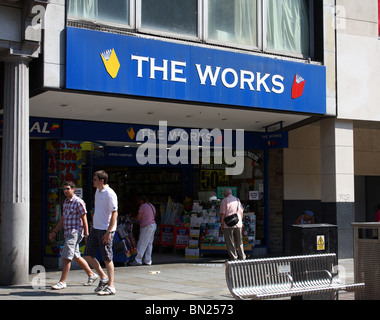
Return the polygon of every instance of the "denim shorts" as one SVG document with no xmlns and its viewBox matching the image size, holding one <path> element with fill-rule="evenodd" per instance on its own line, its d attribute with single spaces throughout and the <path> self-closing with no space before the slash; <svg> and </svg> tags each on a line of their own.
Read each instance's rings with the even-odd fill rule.
<svg viewBox="0 0 380 320">
<path fill-rule="evenodd" d="M 64 247 L 62 253 L 62 258 L 70 260 L 76 259 L 82 256 L 79 250 L 79 245 L 83 238 L 83 235 L 78 233 L 77 231 L 73 231 L 72 233 L 65 238 Z"/>
<path fill-rule="evenodd" d="M 87 239 L 86 248 L 85 246 L 84 256 L 88 256 L 95 257 L 98 249 L 99 247 L 103 261 L 106 261 L 113 260 L 113 241 L 115 232 L 111 232 L 111 238 L 109 243 L 107 244 L 103 244 L 102 242 L 102 238 L 106 232 L 106 230 L 104 230 L 92 229 Z"/>
</svg>

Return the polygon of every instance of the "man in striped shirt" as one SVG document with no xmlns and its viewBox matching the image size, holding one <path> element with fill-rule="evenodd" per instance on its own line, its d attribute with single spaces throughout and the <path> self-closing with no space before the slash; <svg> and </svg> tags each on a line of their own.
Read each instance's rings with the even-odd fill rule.
<svg viewBox="0 0 380 320">
<path fill-rule="evenodd" d="M 58 231 L 63 227 L 65 240 L 64 247 L 62 253 L 62 273 L 60 281 L 56 285 L 52 286 L 52 289 L 59 290 L 66 288 L 66 279 L 70 269 L 72 259 L 88 274 L 88 282 L 84 285 L 90 285 L 99 277 L 90 268 L 85 260 L 81 256 L 79 249 L 79 245 L 84 236 L 86 240 L 89 233 L 88 230 L 88 226 L 86 214 L 87 214 L 85 202 L 74 194 L 75 185 L 72 181 L 64 182 L 63 189 L 66 198 L 63 204 L 62 217 L 52 232 L 50 233 L 49 238 L 52 242 L 54 240 Z"/>
</svg>

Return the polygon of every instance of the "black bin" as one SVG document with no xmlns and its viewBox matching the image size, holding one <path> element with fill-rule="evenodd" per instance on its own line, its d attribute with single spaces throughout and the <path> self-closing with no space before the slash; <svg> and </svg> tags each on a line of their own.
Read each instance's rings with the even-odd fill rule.
<svg viewBox="0 0 380 320">
<path fill-rule="evenodd" d="M 300 225 L 292 225 L 291 232 L 291 255 L 298 255 L 321 254 L 328 253 L 335 253 L 338 257 L 338 231 L 336 225 L 326 224 L 304 224 Z M 292 297 L 292 300 L 328 300 L 332 299 L 332 295 L 328 293 L 324 294 L 318 294 Z"/>
<path fill-rule="evenodd" d="M 291 232 L 291 255 L 303 255 L 325 253 L 336 253 L 338 257 L 338 231 L 336 225 L 326 224 L 303 224 L 299 225 L 292 225 Z"/>
</svg>

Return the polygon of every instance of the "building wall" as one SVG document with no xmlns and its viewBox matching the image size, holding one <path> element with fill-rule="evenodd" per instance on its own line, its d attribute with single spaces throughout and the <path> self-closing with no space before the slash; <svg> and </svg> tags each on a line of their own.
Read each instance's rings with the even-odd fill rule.
<svg viewBox="0 0 380 320">
<path fill-rule="evenodd" d="M 283 170 L 283 149 L 275 149 L 268 152 L 268 180 L 269 214 L 269 244 L 270 254 L 279 254 L 283 253 L 284 244 L 283 241 L 283 183 L 284 179 Z"/>
<path fill-rule="evenodd" d="M 289 133 L 289 148 L 284 149 L 284 232 L 286 247 L 289 243 L 290 239 L 288 235 L 291 225 L 297 216 L 301 214 L 303 210 L 307 209 L 314 210 L 318 222 L 325 222 L 322 214 L 321 199 L 321 164 L 320 125 L 317 123 L 294 130 Z M 368 128 L 368 122 L 363 122 L 354 128 L 354 163 L 355 185 L 355 221 L 373 221 L 374 209 L 375 205 L 380 202 L 376 193 L 380 185 L 380 128 Z"/>
<path fill-rule="evenodd" d="M 43 44 L 44 48 L 43 87 L 54 88 L 61 88 L 64 86 L 65 72 L 65 12 L 65 0 L 51 0 L 46 10 L 45 17 L 45 27 L 47 31 L 44 34 Z"/>
<path fill-rule="evenodd" d="M 380 176 L 380 129 L 360 128 L 356 128 L 354 133 L 355 155 L 355 174 L 362 176 Z"/>
<path fill-rule="evenodd" d="M 380 47 L 380 41 L 378 37 L 378 0 L 359 1 L 351 0 L 337 0 L 338 9 L 337 46 L 337 70 L 338 80 L 337 84 L 338 90 L 338 117 L 342 119 L 349 119 L 379 121 L 380 117 L 378 110 L 380 96 L 380 92 L 378 88 L 378 76 L 380 73 L 380 61 L 379 57 Z"/>
<path fill-rule="evenodd" d="M 17 7 L 13 4 L 0 1 L 0 41 L 4 41 L 21 42 L 22 11 L 22 7 Z M 0 48 L 3 46 L 0 42 Z"/>
<path fill-rule="evenodd" d="M 290 253 L 290 238 L 291 226 L 298 217 L 306 210 L 310 210 L 314 212 L 317 223 L 321 223 L 321 188 L 321 167 L 320 134 L 320 127 L 318 122 L 314 124 L 305 126 L 289 132 L 289 147 L 283 150 L 284 156 L 283 164 L 284 168 L 283 178 L 284 182 L 283 221 L 284 249 L 285 253 Z"/>
<path fill-rule="evenodd" d="M 335 25 L 335 8 L 333 0 L 323 0 L 324 20 L 324 43 L 323 41 L 324 49 L 324 64 L 326 67 L 326 115 L 332 116 L 336 116 L 336 54 Z"/>
</svg>

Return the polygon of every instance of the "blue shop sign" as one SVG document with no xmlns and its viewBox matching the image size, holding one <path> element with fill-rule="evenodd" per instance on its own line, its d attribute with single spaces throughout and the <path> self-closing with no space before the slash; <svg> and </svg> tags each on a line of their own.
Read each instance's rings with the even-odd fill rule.
<svg viewBox="0 0 380 320">
<path fill-rule="evenodd" d="M 319 114 L 326 114 L 326 68 L 322 66 L 254 55 L 207 48 L 194 45 L 186 45 L 170 42 L 68 27 L 67 36 L 66 86 L 70 89 L 159 98 L 226 105 L 230 107 L 238 106 Z"/>
<path fill-rule="evenodd" d="M 101 122 L 97 122 L 74 120 L 68 120 L 64 119 L 62 122 L 62 137 L 67 140 L 75 140 L 79 138 L 84 141 L 115 141 L 132 142 L 134 143 L 138 142 L 136 138 L 138 133 L 142 132 L 148 135 L 148 132 L 154 133 L 156 139 L 156 143 L 160 144 L 159 137 L 163 135 L 163 131 L 159 126 L 128 124 Z M 280 131 L 269 133 L 261 133 L 244 131 L 244 144 L 245 150 L 265 149 L 288 148 L 288 132 L 284 131 Z M 186 133 L 184 140 L 188 139 L 190 145 L 194 134 L 201 133 L 203 138 L 195 136 L 195 140 L 199 138 L 199 145 L 203 144 L 202 139 L 209 140 L 210 146 L 215 146 L 213 130 L 167 127 L 166 132 L 167 136 L 165 138 L 169 145 L 177 143 L 173 139 L 173 134 L 177 129 Z M 232 129 L 232 139 L 233 147 L 235 147 L 236 137 L 236 131 Z M 227 132 L 221 129 L 221 140 L 224 140 L 223 135 Z"/>
<path fill-rule="evenodd" d="M 62 134 L 62 121 L 59 119 L 40 118 L 36 117 L 29 117 L 29 133 L 30 137 L 35 138 L 61 138 Z M 4 135 L 3 134 L 3 125 L 4 121 L 3 119 L 3 115 L 0 115 L 0 136 Z"/>
</svg>

